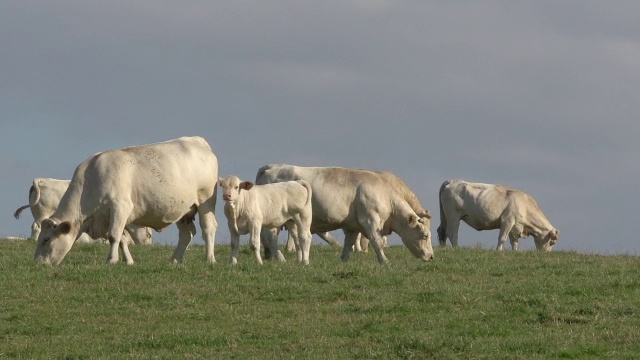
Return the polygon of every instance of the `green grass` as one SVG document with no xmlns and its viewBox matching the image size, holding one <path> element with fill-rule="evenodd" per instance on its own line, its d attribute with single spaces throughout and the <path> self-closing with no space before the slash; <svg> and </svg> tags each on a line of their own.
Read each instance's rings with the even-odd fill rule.
<svg viewBox="0 0 640 360">
<path fill-rule="evenodd" d="M 392 264 L 379 266 L 373 253 L 353 255 L 350 262 L 340 262 L 340 249 L 317 245 L 311 249 L 311 266 L 298 265 L 290 253 L 287 263 L 268 262 L 258 267 L 245 247 L 236 267 L 228 265 L 229 246 L 216 247 L 217 264 L 205 266 L 203 246 L 191 246 L 182 265 L 168 262 L 174 246 L 131 247 L 136 265 L 106 265 L 107 247 L 103 245 L 75 246 L 59 267 L 37 265 L 32 261 L 34 242 L 4 240 L 0 242 L 0 358 L 105 359 L 133 358 L 220 359 L 449 359 L 564 359 L 637 358 L 640 353 L 640 258 L 632 256 L 604 256 L 562 252 L 500 252 L 478 249 L 436 249 L 436 261 L 427 264 L 414 259 L 406 249 L 397 246 L 384 250 Z"/>
</svg>

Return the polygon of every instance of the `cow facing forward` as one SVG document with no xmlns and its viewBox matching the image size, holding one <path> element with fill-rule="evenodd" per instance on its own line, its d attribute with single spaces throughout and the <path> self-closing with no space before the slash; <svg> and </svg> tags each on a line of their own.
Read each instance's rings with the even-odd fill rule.
<svg viewBox="0 0 640 360">
<path fill-rule="evenodd" d="M 198 215 L 206 250 L 205 254 L 207 262 L 214 263 L 214 243 L 217 224 L 214 214 L 217 188 L 218 162 L 208 143 L 202 137 L 184 137 L 174 140 L 148 145 L 137 146 L 99 153 L 92 156 L 77 167 L 68 189 L 64 194 L 56 211 L 50 218 L 44 220 L 33 259 L 39 262 L 56 265 L 62 261 L 80 233 L 86 231 L 94 238 L 107 237 L 111 246 L 107 261 L 115 264 L 119 259 L 119 246 L 128 265 L 134 262 L 127 245 L 121 238 L 126 225 L 131 224 L 149 227 L 159 231 L 176 222 L 179 232 L 178 244 L 172 257 L 173 261 L 181 261 L 187 247 L 196 231 L 193 219 Z"/>
<path fill-rule="evenodd" d="M 431 242 L 430 216 L 427 211 L 418 213 L 407 199 L 407 195 L 401 191 L 382 174 L 366 170 L 336 167 L 304 167 L 282 164 L 270 164 L 259 169 L 256 178 L 265 183 L 274 183 L 295 180 L 307 180 L 313 190 L 312 204 L 313 210 L 312 233 L 318 233 L 341 229 L 346 234 L 341 258 L 345 261 L 349 259 L 352 247 L 360 232 L 369 238 L 380 263 L 386 263 L 387 259 L 382 249 L 382 237 L 394 231 L 398 234 L 406 247 L 415 257 L 428 262 L 434 258 Z M 277 247 L 277 238 L 274 231 L 263 231 L 262 235 L 274 254 Z"/>
<path fill-rule="evenodd" d="M 14 213 L 14 217 L 18 219 L 22 210 L 29 208 L 34 219 L 31 227 L 32 229 L 31 238 L 37 240 L 41 231 L 41 224 L 43 220 L 54 214 L 59 204 L 61 199 L 69 186 L 70 180 L 62 180 L 50 178 L 35 178 L 29 192 L 29 204 L 20 207 Z M 138 245 L 145 244 L 151 244 L 152 240 L 152 234 L 149 228 L 133 225 L 128 225 L 124 234 L 129 243 L 133 242 Z M 96 241 L 89 237 L 85 232 L 75 241 L 90 243 Z"/>
<path fill-rule="evenodd" d="M 559 231 L 552 226 L 540 209 L 534 198 L 524 192 L 499 185 L 466 182 L 462 180 L 448 180 L 441 185 L 439 193 L 440 213 L 441 223 L 437 230 L 440 246 L 445 246 L 448 237 L 453 247 L 458 247 L 458 236 L 459 224 L 461 220 L 476 230 L 487 230 L 500 229 L 497 250 L 502 250 L 505 242 L 509 237 L 513 251 L 518 249 L 518 240 L 533 235 L 537 250 L 550 251 L 559 237 Z"/>
<path fill-rule="evenodd" d="M 311 240 L 310 228 L 312 217 L 312 209 L 311 200 L 312 192 L 309 183 L 303 180 L 264 185 L 256 185 L 248 181 L 241 181 L 237 176 L 229 176 L 225 179 L 220 178 L 218 182 L 223 191 L 223 198 L 225 202 L 224 213 L 227 218 L 231 239 L 231 253 L 230 262 L 236 265 L 239 246 L 239 236 L 249 234 L 252 248 L 257 262 L 262 265 L 260 253 L 260 233 L 263 228 L 278 228 L 287 223 L 290 232 L 296 244 L 298 261 L 309 265 L 309 255 Z M 279 253 L 279 258 L 283 261 L 283 257 Z"/>
</svg>

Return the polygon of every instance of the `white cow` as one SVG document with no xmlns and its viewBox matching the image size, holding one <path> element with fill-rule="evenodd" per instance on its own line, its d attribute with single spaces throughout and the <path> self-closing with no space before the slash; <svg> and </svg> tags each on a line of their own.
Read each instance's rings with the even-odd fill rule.
<svg viewBox="0 0 640 360">
<path fill-rule="evenodd" d="M 217 190 L 218 162 L 208 143 L 202 137 L 184 137 L 174 140 L 148 145 L 137 146 L 99 153 L 92 156 L 77 167 L 68 189 L 65 193 L 56 212 L 49 218 L 42 221 L 42 231 L 38 239 L 34 259 L 43 263 L 57 264 L 61 262 L 79 234 L 87 230 L 92 237 L 107 237 L 111 245 L 107 262 L 116 263 L 119 259 L 118 246 L 122 250 L 126 264 L 134 264 L 126 242 L 120 241 L 125 225 L 132 224 L 149 227 L 159 231 L 176 222 L 179 232 L 179 241 L 171 259 L 181 262 L 185 251 L 196 231 L 194 220 L 198 214 L 206 249 L 206 262 L 215 263 L 214 244 L 217 223 L 214 214 Z"/>
<path fill-rule="evenodd" d="M 302 180 L 263 185 L 255 185 L 248 181 L 241 181 L 237 176 L 229 176 L 225 179 L 219 178 L 219 184 L 223 191 L 223 199 L 226 203 L 224 209 L 231 235 L 231 263 L 236 265 L 238 253 L 240 235 L 250 234 L 251 246 L 254 251 L 256 260 L 259 264 L 263 264 L 260 254 L 260 233 L 263 228 L 279 228 L 288 222 L 288 228 L 296 244 L 298 261 L 309 265 L 309 255 L 311 240 L 310 228 L 312 217 L 311 188 L 308 182 Z M 280 260 L 284 259 L 280 253 Z"/>
<path fill-rule="evenodd" d="M 29 207 L 34 219 L 31 228 L 32 228 L 31 239 L 37 240 L 41 230 L 41 222 L 55 213 L 61 199 L 69 185 L 70 180 L 62 180 L 50 178 L 35 178 L 29 192 L 29 204 L 19 208 L 14 212 L 14 216 L 17 220 L 23 210 Z M 149 228 L 134 225 L 128 225 L 124 234 L 129 244 L 134 243 L 138 245 L 147 244 L 151 244 L 152 240 L 152 234 Z M 86 233 L 82 233 L 76 241 L 79 243 L 91 243 L 97 241 L 89 237 Z"/>
<path fill-rule="evenodd" d="M 552 226 L 540 209 L 534 198 L 524 192 L 499 185 L 466 182 L 462 180 L 448 180 L 441 185 L 439 195 L 441 223 L 437 230 L 440 246 L 446 246 L 446 240 L 448 236 L 453 247 L 458 247 L 458 232 L 460 219 L 478 231 L 500 229 L 497 250 L 502 250 L 508 236 L 513 250 L 518 250 L 518 240 L 532 235 L 537 249 L 549 251 L 559 238 L 559 231 Z"/>
<path fill-rule="evenodd" d="M 430 212 L 424 209 L 416 195 L 413 193 L 402 179 L 392 172 L 388 171 L 374 171 L 379 174 L 397 191 L 401 194 L 418 216 L 423 217 L 431 218 Z M 256 177 L 256 184 L 264 184 L 279 181 L 279 179 L 272 177 L 279 172 L 274 171 L 261 171 L 260 169 Z M 368 246 L 371 241 L 360 233 L 359 232 L 352 248 L 356 252 L 368 252 Z M 339 245 L 337 240 L 328 232 L 317 232 L 316 235 L 331 245 Z M 295 246 L 291 236 L 288 236 L 286 247 L 287 251 L 295 251 Z M 382 236 L 381 247 L 388 247 L 388 241 L 387 236 Z M 272 235 L 268 235 L 272 238 L 277 236 L 278 230 L 277 228 Z M 272 170 L 276 169 L 280 165 L 269 165 Z"/>
<path fill-rule="evenodd" d="M 428 261 L 433 260 L 433 252 L 431 242 L 430 217 L 417 214 L 402 192 L 382 174 L 366 170 L 335 167 L 302 167 L 280 164 L 271 164 L 260 168 L 256 177 L 262 183 L 274 183 L 295 180 L 305 180 L 310 183 L 313 193 L 312 199 L 313 217 L 311 232 L 318 233 L 341 229 L 345 232 L 345 239 L 341 258 L 345 261 L 349 259 L 351 250 L 359 233 L 363 233 L 371 242 L 380 263 L 386 263 L 387 259 L 381 247 L 382 237 L 395 231 L 413 255 L 421 260 Z M 271 253 L 275 253 L 278 244 L 273 231 L 263 231 L 262 234 L 271 249 Z"/>
</svg>

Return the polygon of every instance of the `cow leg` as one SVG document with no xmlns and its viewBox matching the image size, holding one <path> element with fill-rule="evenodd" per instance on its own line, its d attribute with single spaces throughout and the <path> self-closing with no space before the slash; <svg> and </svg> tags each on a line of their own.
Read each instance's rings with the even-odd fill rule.
<svg viewBox="0 0 640 360">
<path fill-rule="evenodd" d="M 381 236 L 377 230 L 371 231 L 373 230 L 368 230 L 369 233 L 366 234 L 367 238 L 371 239 L 369 240 L 370 243 L 376 253 L 378 260 L 381 264 L 388 263 L 388 261 L 385 255 L 381 246 L 382 241 L 382 237 Z"/>
<path fill-rule="evenodd" d="M 281 262 L 286 262 L 286 260 L 281 252 L 278 248 L 278 235 L 279 231 L 277 227 L 272 229 L 262 229 L 261 234 L 261 242 L 265 249 L 265 258 L 269 260 L 274 258 Z"/>
<path fill-rule="evenodd" d="M 341 256 L 341 260 L 344 261 L 348 261 L 350 257 L 350 253 L 352 252 L 352 248 L 358 236 L 359 232 L 356 232 L 347 230 L 343 230 L 345 235 L 345 238 L 343 247 L 343 251 Z"/>
<path fill-rule="evenodd" d="M 503 220 L 501 221 L 500 234 L 499 232 L 498 244 L 496 248 L 496 250 L 500 251 L 503 250 L 503 246 L 510 234 L 512 228 L 515 224 L 515 219 L 511 218 L 512 219 Z"/>
<path fill-rule="evenodd" d="M 131 255 L 128 247 L 129 243 L 131 240 L 126 231 L 123 231 L 121 239 L 119 245 L 123 253 L 123 255 L 127 264 L 130 265 L 134 264 L 134 261 Z"/>
<path fill-rule="evenodd" d="M 273 229 L 262 228 L 260 235 L 260 238 L 261 244 L 264 249 L 264 256 L 265 260 L 272 260 L 275 254 L 272 251 L 271 244 L 272 238 L 271 234 L 270 234 Z"/>
<path fill-rule="evenodd" d="M 202 203 L 197 209 L 198 213 L 200 226 L 202 231 L 202 236 L 205 243 L 205 259 L 208 264 L 212 264 L 216 262 L 214 253 L 215 241 L 215 235 L 218 225 L 214 214 L 215 206 L 215 194 L 214 192 L 213 200 Z M 193 233 L 195 235 L 195 227 Z"/>
<path fill-rule="evenodd" d="M 309 260 L 311 241 L 312 236 L 310 232 L 311 218 L 311 214 L 308 214 L 308 216 L 302 216 L 299 214 L 294 217 L 295 226 L 296 230 L 295 234 L 296 240 L 296 245 L 298 249 L 298 261 L 306 265 L 309 265 Z"/>
<path fill-rule="evenodd" d="M 286 246 L 286 250 L 289 252 L 293 252 L 296 251 L 294 238 L 293 237 L 291 233 L 291 231 L 288 227 L 288 234 Z"/>
<path fill-rule="evenodd" d="M 132 204 L 119 204 L 111 208 L 110 215 L 110 221 L 108 234 L 108 238 L 110 245 L 110 253 L 107 259 L 107 263 L 114 264 L 119 261 L 119 248 L 122 248 L 124 259 L 128 265 L 132 265 L 134 262 L 128 249 L 128 246 L 125 238 L 123 234 L 125 230 L 126 222 L 133 206 Z"/>
<path fill-rule="evenodd" d="M 363 237 L 362 233 L 359 233 L 355 241 L 354 242 L 353 251 L 356 252 L 363 252 L 361 243 L 363 238 Z"/>
<path fill-rule="evenodd" d="M 511 235 L 509 237 L 510 239 L 511 247 L 513 251 L 517 251 L 518 250 L 519 238 L 515 237 Z"/>
<path fill-rule="evenodd" d="M 41 232 L 41 228 L 40 221 L 34 221 L 32 224 L 31 228 L 32 230 L 31 235 L 31 239 L 33 239 L 37 241 L 40 233 Z"/>
<path fill-rule="evenodd" d="M 185 252 L 192 239 L 192 238 L 196 231 L 194 222 L 192 218 L 184 217 L 176 223 L 179 234 L 178 244 L 172 256 L 173 263 L 182 262 Z"/>
<path fill-rule="evenodd" d="M 458 236 L 460 221 L 460 219 L 454 218 L 452 218 L 450 222 L 448 216 L 447 232 L 447 236 L 449 239 L 451 243 L 452 247 L 458 247 Z M 446 246 L 446 238 L 444 241 L 439 244 L 442 246 Z"/>
<path fill-rule="evenodd" d="M 376 213 L 367 213 L 364 218 L 359 218 L 359 221 L 364 230 L 363 235 L 367 237 L 370 241 L 370 243 L 376 253 L 378 260 L 381 264 L 387 263 L 388 261 L 382 249 L 381 245 L 382 241 L 381 239 L 382 235 L 381 236 L 382 223 L 379 217 Z"/>
<path fill-rule="evenodd" d="M 301 246 L 299 232 L 299 228 L 296 224 L 296 223 L 292 221 L 288 221 L 287 224 L 288 231 L 289 235 L 293 241 L 295 246 L 296 252 L 297 261 L 302 263 L 303 259 L 303 255 L 304 251 L 302 247 Z"/>
<path fill-rule="evenodd" d="M 320 237 L 320 238 L 329 244 L 333 246 L 340 246 L 338 241 L 328 232 L 320 232 L 315 234 Z"/>
<path fill-rule="evenodd" d="M 370 240 L 365 236 L 361 234 L 359 241 L 360 245 L 361 251 L 365 253 L 368 253 L 369 243 L 370 245 Z"/>
<path fill-rule="evenodd" d="M 230 260 L 230 264 L 235 265 L 237 264 L 238 253 L 239 251 L 239 244 L 240 238 L 239 234 L 235 233 L 235 231 L 231 230 L 230 233 L 230 243 L 231 247 Z"/>
<path fill-rule="evenodd" d="M 250 235 L 250 246 L 253 251 L 256 262 L 260 265 L 264 264 L 263 263 L 260 252 L 260 243 L 261 245 L 260 239 L 261 223 L 253 224 L 249 233 Z"/>
</svg>

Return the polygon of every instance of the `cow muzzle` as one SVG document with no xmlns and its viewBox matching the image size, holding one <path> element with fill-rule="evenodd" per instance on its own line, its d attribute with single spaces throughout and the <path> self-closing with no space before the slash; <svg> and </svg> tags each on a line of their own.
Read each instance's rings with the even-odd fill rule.
<svg viewBox="0 0 640 360">
<path fill-rule="evenodd" d="M 429 262 L 434 260 L 434 255 L 432 254 L 428 254 L 420 258 L 421 260 L 425 262 Z"/>
</svg>

